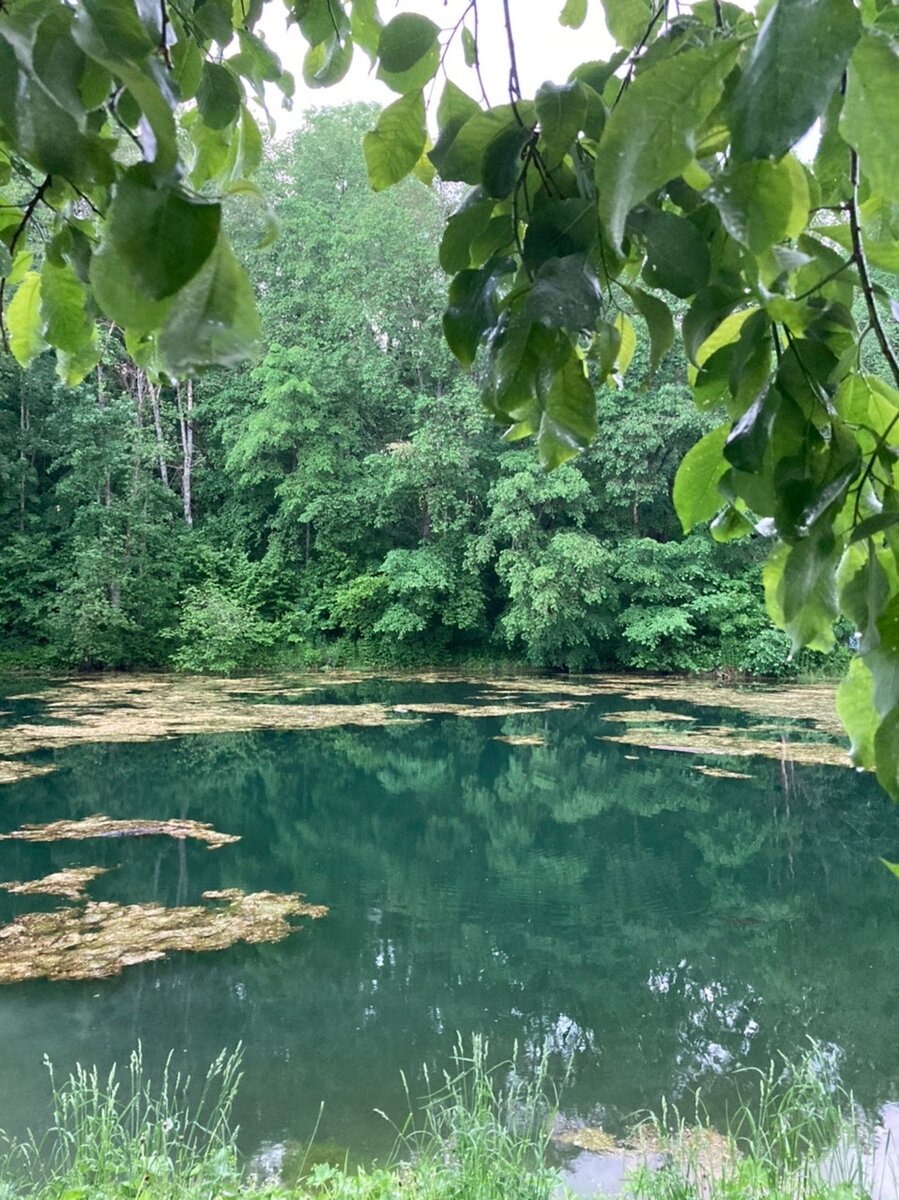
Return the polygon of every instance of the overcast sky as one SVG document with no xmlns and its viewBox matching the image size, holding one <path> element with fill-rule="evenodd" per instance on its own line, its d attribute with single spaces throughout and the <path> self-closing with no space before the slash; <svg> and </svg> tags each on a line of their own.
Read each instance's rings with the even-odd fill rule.
<svg viewBox="0 0 899 1200">
<path fill-rule="evenodd" d="M 558 19 L 564 0 L 509 0 L 522 94 L 531 97 L 543 81 L 564 82 L 572 68 L 582 62 L 609 57 L 612 45 L 603 23 L 601 4 L 593 3 L 585 25 L 576 31 L 560 26 Z M 261 22 L 267 41 L 297 78 L 297 89 L 292 112 L 283 111 L 277 92 L 271 96 L 271 111 L 281 135 L 299 126 L 305 108 L 359 101 L 389 102 L 397 97 L 371 73 L 367 56 L 357 49 L 350 72 L 341 84 L 329 89 L 308 89 L 302 81 L 302 63 L 306 45 L 296 27 L 286 26 L 286 11 L 280 4 L 267 5 Z M 481 69 L 491 105 L 507 100 L 509 63 L 501 0 L 479 0 Z M 385 19 L 402 11 L 421 11 L 448 32 L 466 7 L 465 0 L 400 0 L 380 5 Z M 458 39 L 446 59 L 446 70 L 455 82 L 475 98 L 480 94 L 474 71 L 465 67 Z M 435 99 L 439 97 L 443 81 L 438 75 Z"/>
</svg>

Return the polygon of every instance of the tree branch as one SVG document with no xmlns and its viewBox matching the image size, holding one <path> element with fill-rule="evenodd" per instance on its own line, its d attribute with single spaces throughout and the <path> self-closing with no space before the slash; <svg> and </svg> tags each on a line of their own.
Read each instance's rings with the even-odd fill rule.
<svg viewBox="0 0 899 1200">
<path fill-rule="evenodd" d="M 859 160 L 857 152 L 853 148 L 850 153 L 852 197 L 849 207 L 849 218 L 854 258 L 857 265 L 870 321 L 883 354 L 891 370 L 895 384 L 899 388 L 899 359 L 886 333 L 876 306 L 873 287 L 863 245 L 858 210 Z"/>
</svg>

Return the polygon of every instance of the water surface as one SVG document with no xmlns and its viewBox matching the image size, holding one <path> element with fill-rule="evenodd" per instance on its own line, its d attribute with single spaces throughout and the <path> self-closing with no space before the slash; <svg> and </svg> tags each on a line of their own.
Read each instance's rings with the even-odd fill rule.
<svg viewBox="0 0 899 1200">
<path fill-rule="evenodd" d="M 783 768 L 776 760 L 706 761 L 750 772 L 750 780 L 703 777 L 692 756 L 604 743 L 597 735 L 622 730 L 603 721 L 604 713 L 641 705 L 604 695 L 575 708 L 485 719 L 442 716 L 387 727 L 191 736 L 138 744 L 84 745 L 35 755 L 59 770 L 0 788 L 0 830 L 67 817 L 193 817 L 242 839 L 212 854 L 201 845 L 153 839 L 44 844 L 0 843 L 0 879 L 30 879 L 73 864 L 116 867 L 91 885 L 92 898 L 194 905 L 206 889 L 301 891 L 331 912 L 282 943 L 171 957 L 102 982 L 20 984 L 0 990 L 0 1127 L 14 1132 L 46 1122 L 46 1054 L 62 1073 L 77 1061 L 110 1064 L 140 1042 L 157 1065 L 172 1048 L 178 1063 L 200 1075 L 220 1048 L 243 1043 L 245 1077 L 237 1108 L 245 1146 L 308 1137 L 320 1114 L 319 1137 L 364 1158 L 386 1154 L 394 1134 L 376 1108 L 401 1121 L 406 1109 L 401 1071 L 415 1094 L 423 1089 L 422 1064 L 437 1072 L 448 1064 L 456 1032 L 486 1034 L 498 1058 L 518 1043 L 526 1065 L 548 1053 L 557 1076 L 569 1072 L 562 1105 L 569 1116 L 615 1130 L 664 1095 L 687 1103 L 699 1087 L 715 1112 L 733 1098 L 737 1068 L 803 1052 L 814 1037 L 826 1062 L 872 1111 L 899 1095 L 896 972 L 899 955 L 899 883 L 877 861 L 899 858 L 899 815 L 870 778 L 836 767 Z M 321 692 L 320 702 L 461 702 L 482 698 L 473 685 L 370 682 Z M 763 723 L 762 719 L 678 703 L 663 707 L 718 725 Z M 62 902 L 0 894 L 0 920 Z M 3 703 L 7 723 L 42 711 L 35 700 Z M 494 740 L 499 734 L 540 734 L 544 746 L 513 746 Z"/>
</svg>

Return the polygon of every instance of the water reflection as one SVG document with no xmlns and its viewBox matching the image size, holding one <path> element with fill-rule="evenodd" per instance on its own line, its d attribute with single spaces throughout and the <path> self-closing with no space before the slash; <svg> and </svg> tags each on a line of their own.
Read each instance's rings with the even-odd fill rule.
<svg viewBox="0 0 899 1200">
<path fill-rule="evenodd" d="M 686 756 L 639 750 L 636 757 L 600 740 L 602 712 L 623 707 L 611 697 L 580 708 L 489 720 L 445 718 L 391 728 L 197 737 L 143 745 L 83 746 L 56 753 L 61 771 L 4 788 L 2 825 L 89 815 L 196 818 L 243 839 L 219 852 L 164 840 L 0 846 L 0 879 L 29 878 L 76 863 L 115 868 L 92 885 L 93 898 L 190 904 L 206 889 L 299 890 L 332 908 L 328 918 L 286 942 L 145 965 L 103 984 L 26 984 L 0 992 L 3 1047 L 0 1057 L 0 1128 L 41 1122 L 45 1108 L 44 1052 L 63 1070 L 77 1059 L 108 1063 L 142 1040 L 152 1060 L 172 1048 L 197 1074 L 223 1045 L 246 1044 L 246 1075 L 238 1110 L 247 1145 L 308 1137 L 324 1101 L 319 1136 L 363 1155 L 384 1153 L 394 1134 L 374 1108 L 403 1117 L 402 1069 L 422 1089 L 418 1064 L 445 1067 L 457 1031 L 486 1033 L 499 1056 L 517 1041 L 531 1063 L 548 1053 L 559 1077 L 567 1070 L 566 1109 L 612 1128 L 665 1095 L 684 1100 L 700 1085 L 713 1111 L 730 1097 L 734 1069 L 805 1049 L 808 1034 L 834 1048 L 843 1080 L 872 1111 L 899 1094 L 894 972 L 899 956 L 899 888 L 876 859 L 899 855 L 899 817 L 871 781 L 845 770 L 800 768 L 791 776 L 772 761 L 752 761 L 750 781 L 697 775 Z M 397 688 L 391 700 L 466 700 L 464 687 Z M 545 746 L 509 746 L 494 736 L 540 733 Z M 2 894 L 0 919 L 40 905 Z M 370 683 L 339 700 L 384 698 Z M 734 713 L 705 713 L 724 724 Z"/>
</svg>

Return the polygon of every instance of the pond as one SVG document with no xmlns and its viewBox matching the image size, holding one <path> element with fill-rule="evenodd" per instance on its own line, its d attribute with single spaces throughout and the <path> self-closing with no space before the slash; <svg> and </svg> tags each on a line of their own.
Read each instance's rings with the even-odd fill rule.
<svg viewBox="0 0 899 1200">
<path fill-rule="evenodd" d="M 400 1123 L 408 1109 L 401 1071 L 414 1097 L 424 1092 L 422 1065 L 440 1075 L 458 1034 L 484 1033 L 497 1059 L 517 1045 L 526 1066 L 548 1054 L 567 1118 L 615 1131 L 666 1096 L 689 1106 L 698 1088 L 714 1113 L 733 1099 L 737 1069 L 803 1053 L 814 1038 L 822 1059 L 871 1111 L 899 1097 L 899 1039 L 896 1035 L 896 965 L 899 960 L 899 883 L 878 861 L 899 858 L 899 814 L 869 778 L 840 765 L 829 689 L 756 692 L 629 681 L 377 679 L 345 677 L 330 682 L 236 681 L 193 685 L 163 680 L 73 681 L 30 691 L 8 688 L 0 729 L 7 780 L 0 789 L 0 833 L 37 823 L 104 815 L 117 820 L 193 819 L 240 839 L 211 850 L 203 841 L 160 836 L 0 842 L 0 881 L 28 881 L 78 865 L 108 869 L 87 883 L 91 901 L 197 907 L 209 891 L 300 893 L 329 912 L 279 940 L 198 953 L 175 950 L 104 979 L 29 979 L 0 988 L 0 1127 L 15 1133 L 47 1123 L 46 1054 L 61 1075 L 77 1061 L 110 1065 L 139 1043 L 157 1067 L 171 1049 L 177 1065 L 200 1075 L 220 1049 L 242 1044 L 245 1076 L 237 1108 L 245 1149 L 316 1136 L 364 1159 L 387 1154 L 395 1133 L 378 1109 Z M 57 897 L 0 893 L 0 923 L 74 903 Z"/>
</svg>

